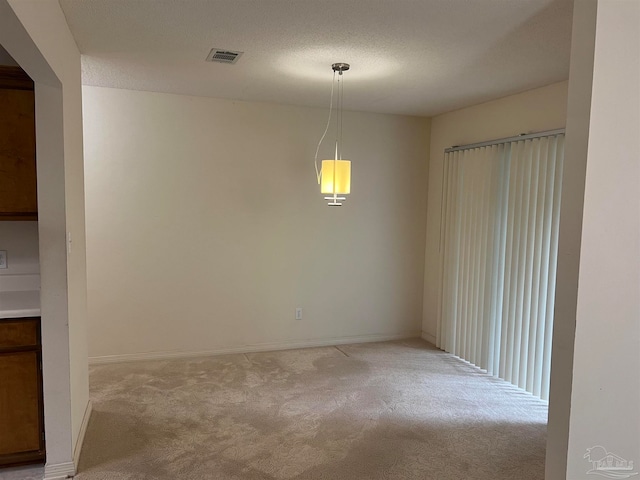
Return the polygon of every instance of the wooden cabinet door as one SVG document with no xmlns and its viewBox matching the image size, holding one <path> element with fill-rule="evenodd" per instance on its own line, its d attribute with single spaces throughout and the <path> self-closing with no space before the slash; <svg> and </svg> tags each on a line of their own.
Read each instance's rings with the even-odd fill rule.
<svg viewBox="0 0 640 480">
<path fill-rule="evenodd" d="M 44 446 L 43 429 L 41 360 L 38 319 L 21 319 L 17 320 L 0 321 L 0 465 L 16 465 L 44 460 Z"/>
<path fill-rule="evenodd" d="M 41 434 L 39 410 L 39 392 L 38 385 L 39 361 L 37 353 L 32 351 L 0 354 L 0 416 L 0 456 L 17 456 L 40 451 L 41 447 Z"/>
<path fill-rule="evenodd" d="M 36 159 L 35 140 L 35 103 L 33 86 L 29 87 L 30 78 L 20 80 L 19 72 L 6 72 L 13 67 L 0 67 L 0 220 L 33 220 L 37 219 Z"/>
</svg>

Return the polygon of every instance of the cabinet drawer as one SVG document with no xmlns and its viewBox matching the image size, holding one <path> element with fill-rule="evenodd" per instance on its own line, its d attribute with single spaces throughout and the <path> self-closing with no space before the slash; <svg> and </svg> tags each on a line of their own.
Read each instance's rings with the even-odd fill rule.
<svg viewBox="0 0 640 480">
<path fill-rule="evenodd" d="M 38 325 L 38 318 L 31 319 L 14 319 L 0 320 L 0 348 L 5 348 L 29 346 L 35 346 L 39 345 Z"/>
</svg>

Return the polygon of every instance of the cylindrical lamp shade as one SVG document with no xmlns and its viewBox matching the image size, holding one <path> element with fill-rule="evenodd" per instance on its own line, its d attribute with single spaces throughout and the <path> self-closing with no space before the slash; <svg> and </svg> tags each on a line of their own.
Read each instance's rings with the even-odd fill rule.
<svg viewBox="0 0 640 480">
<path fill-rule="evenodd" d="M 321 170 L 321 193 L 326 194 L 350 194 L 351 163 L 349 160 L 323 160 Z"/>
</svg>

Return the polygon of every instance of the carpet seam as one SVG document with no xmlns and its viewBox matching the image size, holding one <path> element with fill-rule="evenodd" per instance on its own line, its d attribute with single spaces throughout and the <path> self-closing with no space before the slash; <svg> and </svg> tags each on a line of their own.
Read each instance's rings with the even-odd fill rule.
<svg viewBox="0 0 640 480">
<path fill-rule="evenodd" d="M 335 350 L 336 349 L 344 355 L 349 358 L 350 358 L 350 355 L 345 352 L 338 347 L 339 346 L 334 346 Z"/>
<path fill-rule="evenodd" d="M 254 365 L 252 361 L 250 359 L 246 353 L 243 353 L 244 356 L 251 366 L 253 366 Z"/>
</svg>

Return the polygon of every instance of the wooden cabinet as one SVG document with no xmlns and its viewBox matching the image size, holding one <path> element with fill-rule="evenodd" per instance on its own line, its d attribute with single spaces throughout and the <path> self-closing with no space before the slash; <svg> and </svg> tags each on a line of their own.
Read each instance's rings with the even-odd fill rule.
<svg viewBox="0 0 640 480">
<path fill-rule="evenodd" d="M 0 319 L 0 467 L 4 466 L 43 462 L 45 458 L 41 354 L 40 318 L 20 318 L 16 319 Z"/>
<path fill-rule="evenodd" d="M 18 67 L 0 66 L 0 220 L 37 220 L 36 160 L 35 133 L 35 108 L 34 85 L 31 79 Z"/>
</svg>

